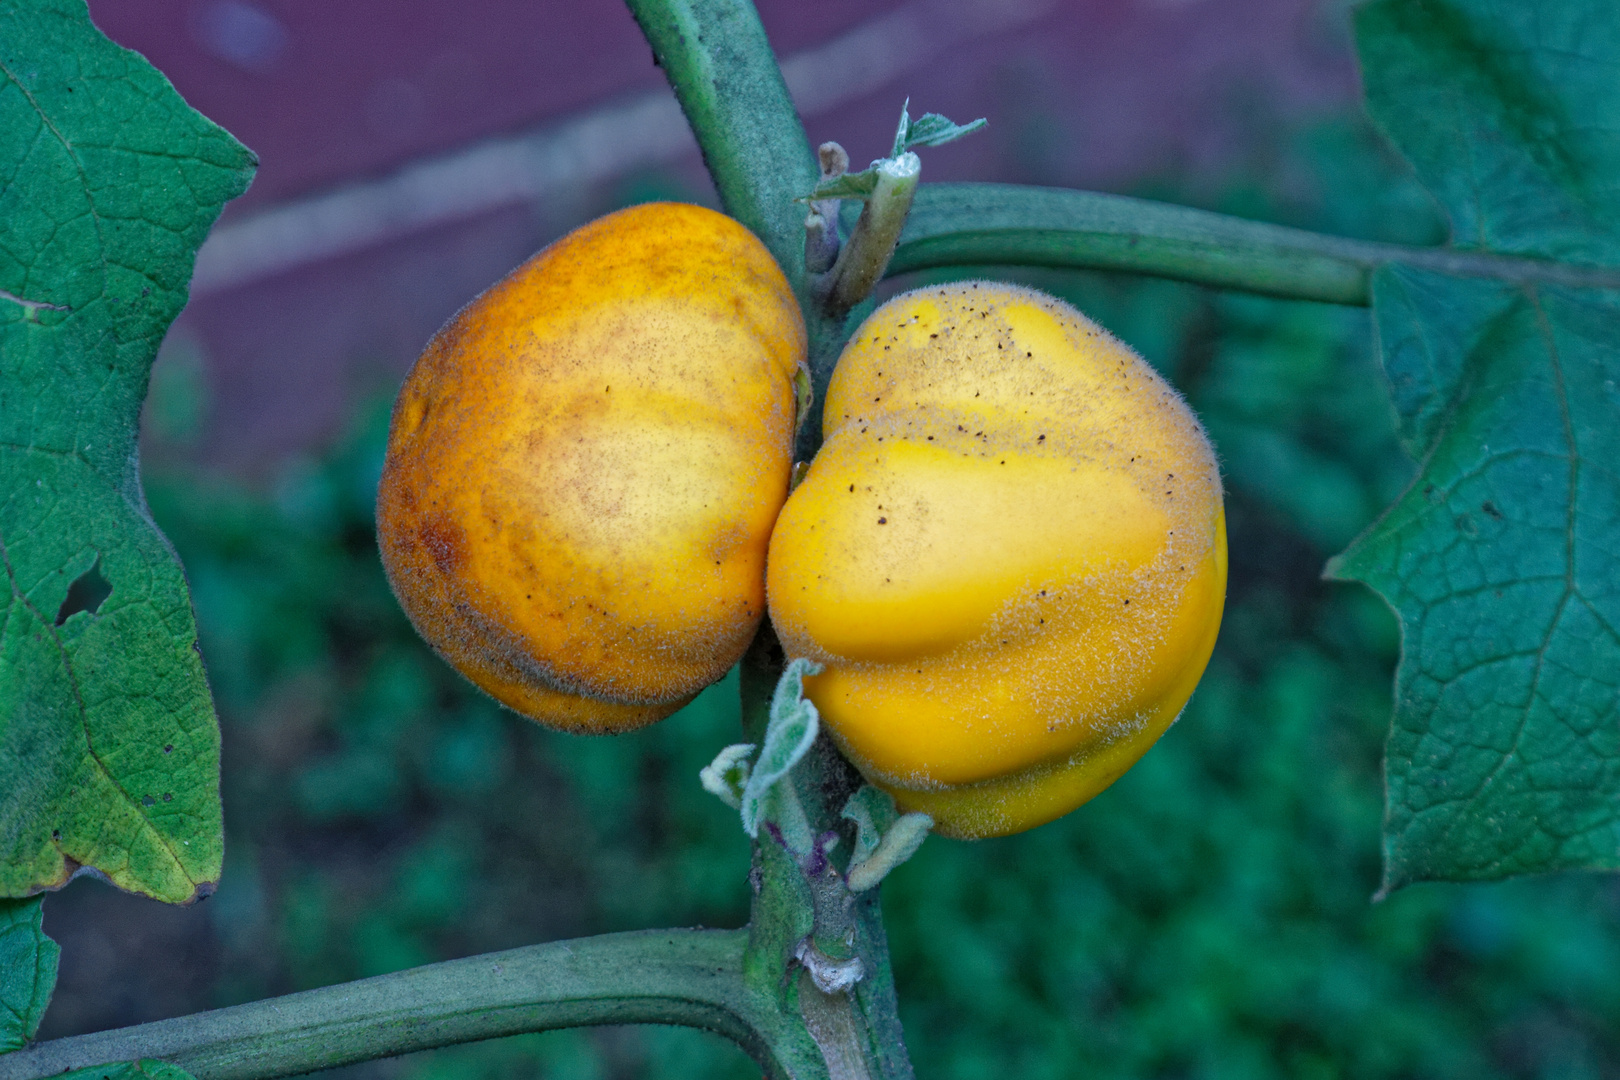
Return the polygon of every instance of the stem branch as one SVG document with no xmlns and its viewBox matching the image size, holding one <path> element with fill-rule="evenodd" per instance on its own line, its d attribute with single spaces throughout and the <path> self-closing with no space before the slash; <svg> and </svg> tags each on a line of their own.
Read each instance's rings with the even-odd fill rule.
<svg viewBox="0 0 1620 1080">
<path fill-rule="evenodd" d="M 821 172 L 751 0 L 626 0 L 670 83 L 691 126 L 726 212 L 751 229 L 772 253 L 797 296 L 806 323 L 815 397 L 808 420 L 800 430 L 797 457 L 808 461 L 820 443 L 820 400 L 825 391 L 824 373 L 839 354 L 846 338 L 845 320 L 824 315 L 804 260 L 805 206 L 795 201 L 813 189 Z"/>
<path fill-rule="evenodd" d="M 737 1042 L 775 1078 L 814 1074 L 813 1063 L 800 1062 L 802 1037 L 784 1029 L 789 1021 L 749 995 L 741 976 L 748 931 L 666 930 L 617 934 L 538 945 L 430 965 L 383 976 L 154 1023 L 50 1041 L 0 1057 L 0 1080 L 40 1080 L 67 1070 L 146 1058 L 172 1062 L 201 1080 L 263 1080 L 482 1039 L 575 1026 L 636 1023 L 676 1024 L 714 1031 Z"/>
<path fill-rule="evenodd" d="M 726 212 L 756 233 L 775 257 L 803 304 L 808 295 L 803 259 L 804 207 L 793 200 L 814 188 L 819 168 L 755 9 L 750 0 L 625 0 L 671 84 L 697 140 Z"/>
<path fill-rule="evenodd" d="M 1369 305 L 1371 275 L 1382 265 L 1397 263 L 1458 275 L 1518 282 L 1544 282 L 1579 287 L 1620 288 L 1620 268 L 1582 266 L 1555 261 L 1439 248 L 1419 248 L 1343 238 L 1135 198 L 1092 192 L 995 184 L 937 184 L 920 186 L 888 276 L 929 268 L 970 265 L 1041 266 L 1133 272 L 1280 297 L 1361 306 Z"/>
<path fill-rule="evenodd" d="M 915 153 L 907 152 L 895 158 L 886 159 L 876 166 L 877 184 L 863 208 L 849 241 L 843 248 L 824 285 L 827 295 L 825 306 L 830 317 L 840 319 L 869 296 L 889 265 L 912 205 L 920 174 L 920 160 Z"/>
</svg>

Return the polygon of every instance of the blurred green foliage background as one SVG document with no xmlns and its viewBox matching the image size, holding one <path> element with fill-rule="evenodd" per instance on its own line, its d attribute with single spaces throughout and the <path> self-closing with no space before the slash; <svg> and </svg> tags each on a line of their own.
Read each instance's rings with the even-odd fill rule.
<svg viewBox="0 0 1620 1080">
<path fill-rule="evenodd" d="M 1220 294 L 1166 282 L 1077 274 L 1006 274 L 1065 296 L 1143 352 L 1186 393 L 1212 432 L 1228 481 L 1233 577 L 1216 658 L 1184 717 L 1124 780 L 1068 818 L 1017 837 L 971 844 L 934 838 L 889 880 L 884 899 L 910 1047 L 921 1078 L 1007 1078 L 1593 1078 L 1620 1075 L 1620 888 L 1607 876 L 1565 876 L 1478 887 L 1423 886 L 1372 903 L 1379 879 L 1380 761 L 1399 634 L 1384 604 L 1358 586 L 1321 583 L 1320 568 L 1398 494 L 1413 470 L 1398 448 L 1365 312 Z M 733 676 L 670 721 L 634 735 L 594 740 L 547 733 L 485 700 L 420 644 L 390 596 L 377 559 L 371 522 L 389 401 L 378 397 L 326 457 L 289 464 L 270 489 L 251 489 L 150 455 L 147 495 L 189 573 L 224 732 L 228 867 L 218 894 L 188 917 L 191 979 L 168 1007 L 217 1006 L 538 940 L 659 925 L 737 926 L 746 920 L 748 846 L 734 814 L 699 788 L 696 772 L 739 731 Z M 1361 126 L 1348 121 L 1310 127 L 1210 195 L 1165 179 L 1138 192 L 1347 235 L 1428 243 L 1443 236 L 1428 201 Z M 741 1052 L 702 1032 L 643 1028 L 555 1033 L 458 1048 L 346 1071 L 413 1080 L 758 1076 Z M 208 399 L 199 360 L 174 341 L 159 366 L 147 420 L 150 446 L 192 438 Z M 134 1018 L 68 939 L 62 988 L 43 1035 Z M 620 202 L 672 193 L 654 181 L 620 192 Z M 71 890 L 45 908 L 88 903 Z"/>
</svg>

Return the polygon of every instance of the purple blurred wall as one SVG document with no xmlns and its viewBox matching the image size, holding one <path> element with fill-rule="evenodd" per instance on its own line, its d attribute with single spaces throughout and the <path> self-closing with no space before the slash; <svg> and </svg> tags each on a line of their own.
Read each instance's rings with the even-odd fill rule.
<svg viewBox="0 0 1620 1080">
<path fill-rule="evenodd" d="M 1267 129 L 1345 108 L 1356 92 L 1341 3 L 1313 0 L 764 0 L 760 12 L 779 55 L 790 58 L 838 41 L 895 45 L 856 68 L 860 90 L 810 110 L 805 120 L 812 140 L 839 139 L 859 162 L 882 152 L 902 99 L 960 120 L 990 117 L 991 131 L 926 155 L 925 179 L 1013 180 L 1120 190 L 1150 177 L 1224 177 Z M 225 212 L 226 225 L 348 185 L 378 181 L 414 162 L 457 153 L 481 140 L 555 128 L 612 105 L 668 93 L 634 22 L 615 0 L 345 0 L 91 0 L 92 15 L 112 38 L 147 55 L 192 103 L 259 153 L 262 167 L 250 192 Z M 604 209 L 617 197 L 612 176 L 390 236 L 356 250 L 201 289 L 175 331 L 203 355 L 212 408 L 200 438 L 181 455 L 241 474 L 262 475 L 289 454 L 313 451 L 333 437 L 358 396 L 388 391 L 435 328 L 471 296 L 559 232 Z M 646 166 L 694 198 L 712 198 L 693 152 Z M 895 42 L 908 17 L 932 34 L 913 56 Z"/>
</svg>

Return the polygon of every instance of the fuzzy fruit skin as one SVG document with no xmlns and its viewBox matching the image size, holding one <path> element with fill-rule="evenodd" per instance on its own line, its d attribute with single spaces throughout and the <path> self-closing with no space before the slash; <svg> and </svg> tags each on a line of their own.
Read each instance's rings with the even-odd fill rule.
<svg viewBox="0 0 1620 1080">
<path fill-rule="evenodd" d="M 1220 479 L 1212 448 L 1186 403 L 1148 364 L 1073 308 L 1042 293 L 997 283 L 971 282 L 922 289 L 899 296 L 873 313 L 845 347 L 826 397 L 823 447 L 781 512 L 768 555 L 770 617 L 788 654 L 822 662 L 826 672 L 804 683 L 834 739 L 868 779 L 893 794 L 903 810 L 931 813 L 940 833 L 967 838 L 1016 833 L 1067 813 L 1108 786 L 1144 753 L 1180 713 L 1209 661 L 1225 600 L 1226 546 Z"/>
<path fill-rule="evenodd" d="M 437 333 L 410 372 L 396 401 L 378 502 L 379 545 L 392 588 L 420 634 L 467 677 L 504 704 L 546 725 L 576 732 L 620 732 L 662 719 L 723 674 L 742 655 L 764 612 L 764 563 L 770 529 L 787 493 L 795 415 L 794 375 L 805 354 L 805 327 L 788 283 L 763 245 L 735 220 L 697 206 L 664 203 L 636 206 L 594 221 L 546 248 L 470 303 Z"/>
</svg>

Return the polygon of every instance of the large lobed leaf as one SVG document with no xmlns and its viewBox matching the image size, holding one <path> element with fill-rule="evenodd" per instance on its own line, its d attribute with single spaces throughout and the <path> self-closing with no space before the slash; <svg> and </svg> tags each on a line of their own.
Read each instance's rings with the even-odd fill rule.
<svg viewBox="0 0 1620 1080">
<path fill-rule="evenodd" d="M 1620 868 L 1620 389 L 1620 298 L 1612 293 L 1508 286 L 1395 267 L 1380 272 L 1373 283 L 1377 329 L 1406 444 L 1423 465 L 1419 479 L 1374 528 L 1331 565 L 1330 573 L 1362 580 L 1382 593 L 1400 613 L 1405 631 L 1394 722 L 1387 750 L 1386 889 L 1426 878 L 1464 880 L 1567 867 Z"/>
<path fill-rule="evenodd" d="M 1384 888 L 1427 879 L 1469 880 L 1535 871 L 1620 867 L 1620 394 L 1620 296 L 1614 292 L 1464 279 L 1393 265 L 1375 275 L 1372 300 L 1380 348 L 1408 448 L 1422 464 L 1414 486 L 1328 570 L 1331 575 L 1364 581 L 1387 597 L 1404 631 L 1395 716 L 1388 748 Z M 1461 247 L 1620 265 L 1620 11 L 1610 0 L 1380 0 L 1361 9 L 1355 22 L 1370 111 L 1441 202 Z"/>
<path fill-rule="evenodd" d="M 1378 0 L 1357 12 L 1356 32 L 1369 112 L 1405 155 L 1450 216 L 1458 246 L 1614 265 L 1620 261 L 1620 7 L 1608 0 Z"/>
<path fill-rule="evenodd" d="M 7 587 L 0 615 L 0 896 L 23 896 L 63 884 L 81 866 L 98 870 L 122 888 L 183 902 L 218 878 L 222 850 L 218 735 L 184 577 L 172 550 L 149 516 L 139 482 L 135 436 L 152 360 L 168 326 L 184 304 L 196 250 L 226 200 L 246 189 L 255 158 L 227 134 L 192 111 L 157 70 L 96 31 L 83 0 L 0 2 L 0 553 Z"/>
</svg>

